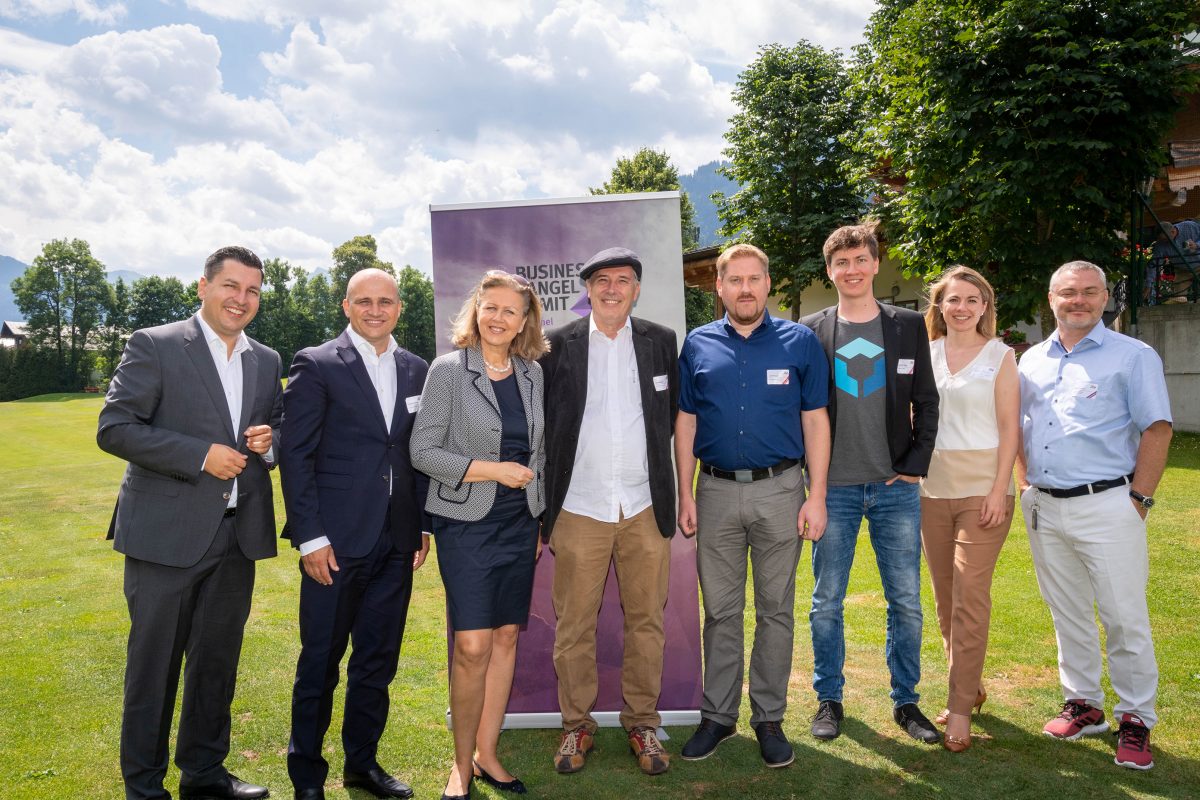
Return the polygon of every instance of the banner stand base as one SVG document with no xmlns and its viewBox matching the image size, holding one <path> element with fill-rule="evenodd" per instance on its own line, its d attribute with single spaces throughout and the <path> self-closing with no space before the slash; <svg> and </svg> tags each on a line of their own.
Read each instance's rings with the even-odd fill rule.
<svg viewBox="0 0 1200 800">
<path fill-rule="evenodd" d="M 561 713 L 556 712 L 544 713 L 514 713 L 506 714 L 502 723 L 502 730 L 521 729 L 560 729 L 562 725 Z M 660 712 L 661 726 L 694 726 L 700 723 L 701 717 L 700 710 L 669 710 Z M 621 727 L 618 711 L 594 712 L 593 716 L 600 727 Z M 451 712 L 446 710 L 446 724 L 448 729 L 453 730 Z"/>
</svg>

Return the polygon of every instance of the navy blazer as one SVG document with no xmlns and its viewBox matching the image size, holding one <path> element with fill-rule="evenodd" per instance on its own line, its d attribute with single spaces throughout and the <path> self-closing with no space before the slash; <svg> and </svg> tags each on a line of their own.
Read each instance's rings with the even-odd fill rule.
<svg viewBox="0 0 1200 800">
<path fill-rule="evenodd" d="M 426 361 L 399 347 L 394 353 L 397 370 L 397 389 L 391 429 L 387 429 L 374 386 L 347 331 L 334 340 L 296 353 L 283 396 L 283 416 L 279 447 L 281 482 L 287 517 L 283 535 L 296 546 L 325 535 L 337 554 L 360 558 L 370 553 L 386 523 L 399 550 L 413 552 L 421 549 L 421 530 L 430 530 L 420 502 L 427 489 L 429 479 L 412 468 L 408 444 L 415 416 L 409 405 L 415 410 L 429 368 Z M 393 493 L 389 501 L 389 472 Z"/>
<path fill-rule="evenodd" d="M 886 395 L 886 426 L 889 450 L 893 468 L 899 475 L 924 477 L 927 473 L 936 440 L 939 412 L 939 397 L 933 373 L 927 333 L 923 317 L 917 312 L 891 305 L 879 304 L 885 355 Z M 836 360 L 833 351 L 837 320 L 836 305 L 800 319 L 801 323 L 814 330 L 831 364 Z M 837 390 L 834 384 L 835 370 L 831 369 L 828 410 L 832 435 L 836 436 Z M 899 373 L 898 366 L 901 358 L 913 361 L 912 372 Z"/>
</svg>

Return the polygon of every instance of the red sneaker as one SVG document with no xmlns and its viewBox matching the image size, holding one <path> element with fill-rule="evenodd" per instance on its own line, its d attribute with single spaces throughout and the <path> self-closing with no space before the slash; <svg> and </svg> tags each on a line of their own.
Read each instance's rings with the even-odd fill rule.
<svg viewBox="0 0 1200 800">
<path fill-rule="evenodd" d="M 1117 747 L 1114 761 L 1117 765 L 1140 770 L 1148 770 L 1153 767 L 1152 753 L 1149 744 L 1150 731 L 1144 724 L 1141 718 L 1134 714 L 1127 713 L 1122 716 L 1117 736 Z"/>
<path fill-rule="evenodd" d="M 1067 740 L 1076 740 L 1082 736 L 1102 733 L 1109 730 L 1103 711 L 1090 705 L 1085 700 L 1066 700 L 1059 715 L 1044 726 L 1043 731 L 1046 735 Z"/>
</svg>

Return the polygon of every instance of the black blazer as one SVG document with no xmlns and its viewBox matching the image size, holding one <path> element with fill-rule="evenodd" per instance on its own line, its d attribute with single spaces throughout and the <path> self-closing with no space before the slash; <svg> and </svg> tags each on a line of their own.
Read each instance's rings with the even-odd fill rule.
<svg viewBox="0 0 1200 800">
<path fill-rule="evenodd" d="M 393 353 L 397 370 L 397 391 L 390 432 L 386 426 L 376 391 L 349 334 L 344 331 L 338 338 L 296 353 L 283 396 L 283 416 L 279 447 L 281 485 L 288 519 L 282 535 L 296 546 L 326 535 L 338 556 L 363 557 L 370 552 L 384 528 L 385 518 L 397 548 L 411 553 L 421 549 L 421 530 L 430 530 L 421 508 L 429 479 L 411 467 L 408 444 L 415 417 L 415 399 L 411 411 L 407 399 L 420 397 L 428 368 L 425 361 L 400 347 Z M 392 494 L 388 497 L 390 469 Z"/>
<path fill-rule="evenodd" d="M 585 317 L 549 332 L 550 352 L 540 360 L 545 382 L 546 439 L 548 452 L 545 477 L 547 502 L 542 528 L 543 540 L 548 541 L 570 485 L 587 392 L 589 318 Z M 647 460 L 652 503 L 657 524 L 664 538 L 673 536 L 676 529 L 676 493 L 671 440 L 678 403 L 679 382 L 677 336 L 669 327 L 631 317 L 632 341 L 638 368 L 643 415 L 647 440 Z M 655 390 L 652 378 L 664 375 L 667 380 L 667 390 Z"/>
<path fill-rule="evenodd" d="M 900 475 L 925 477 L 932 455 L 937 433 L 939 397 L 933 374 L 927 333 L 923 316 L 914 311 L 891 305 L 879 304 L 884 344 L 886 377 L 886 426 L 893 469 Z M 835 358 L 833 350 L 837 319 L 837 305 L 801 318 L 801 323 L 814 330 L 832 366 Z M 837 392 L 834 383 L 834 370 L 830 369 L 829 410 L 831 432 L 836 433 Z M 910 374 L 898 374 L 897 367 L 901 358 L 914 360 L 914 368 Z"/>
</svg>

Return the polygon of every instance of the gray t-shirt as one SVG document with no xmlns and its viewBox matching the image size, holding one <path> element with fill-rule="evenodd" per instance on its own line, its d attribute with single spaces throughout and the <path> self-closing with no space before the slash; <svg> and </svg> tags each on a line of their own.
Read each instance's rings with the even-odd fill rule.
<svg viewBox="0 0 1200 800">
<path fill-rule="evenodd" d="M 829 485 L 842 486 L 889 480 L 895 475 L 887 439 L 886 420 L 886 364 L 883 343 L 881 316 L 877 315 L 873 320 L 859 324 L 838 318 L 835 336 L 833 369 L 835 389 L 836 417 L 833 448 L 828 479 Z"/>
</svg>

